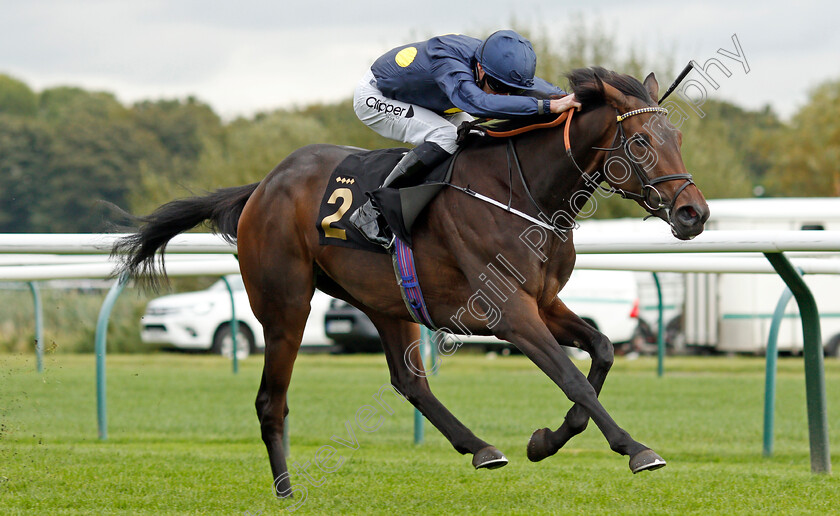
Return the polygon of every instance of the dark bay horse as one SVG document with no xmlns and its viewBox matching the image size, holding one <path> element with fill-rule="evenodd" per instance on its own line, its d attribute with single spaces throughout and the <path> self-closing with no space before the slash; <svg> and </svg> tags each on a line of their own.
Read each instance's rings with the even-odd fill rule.
<svg viewBox="0 0 840 516">
<path fill-rule="evenodd" d="M 702 194 L 685 171 L 680 152 L 681 134 L 670 124 L 656 101 L 659 87 L 652 73 L 643 82 L 596 67 L 572 71 L 568 81 L 583 107 L 565 126 L 528 132 L 515 137 L 511 146 L 503 139 L 464 148 L 454 165 L 452 183 L 483 194 L 530 216 L 526 218 L 451 188 L 444 188 L 412 230 L 417 272 L 433 323 L 465 333 L 492 335 L 514 344 L 574 402 L 558 430 L 540 429 L 533 433 L 527 448 L 529 460 L 539 461 L 557 452 L 570 438 L 584 430 L 590 418 L 605 436 L 612 450 L 629 458 L 632 472 L 664 467 L 664 460 L 617 425 L 597 399 L 613 361 L 613 346 L 607 338 L 570 311 L 558 297 L 576 263 L 572 234 L 563 221 L 571 221 L 598 187 L 634 200 L 654 216 L 666 221 L 675 237 L 688 240 L 702 232 L 709 212 Z M 282 445 L 289 382 L 310 308 L 309 303 L 316 288 L 358 307 L 368 315 L 380 333 L 393 385 L 463 454 L 471 453 L 475 468 L 495 468 L 508 463 L 501 452 L 469 431 L 432 393 L 425 378 L 410 368 L 422 365 L 415 342 L 420 334 L 401 297 L 389 256 L 340 247 L 319 245 L 318 224 L 319 203 L 332 170 L 348 155 L 360 149 L 329 145 L 311 145 L 293 152 L 259 183 L 218 190 L 207 195 L 171 201 L 141 220 L 140 229 L 117 244 L 114 251 L 125 255 L 123 269 L 141 279 L 159 273 L 156 255 L 172 237 L 208 220 L 219 234 L 237 242 L 241 272 L 253 310 L 265 331 L 265 364 L 255 404 L 275 481 L 276 495 L 285 496 L 292 492 Z M 560 346 L 576 346 L 588 352 L 593 361 L 587 377 L 571 361 Z M 493 278 L 495 299 L 488 295 L 489 277 Z M 551 222 L 539 226 L 534 219 Z M 511 164 L 511 147 L 517 156 Z"/>
</svg>

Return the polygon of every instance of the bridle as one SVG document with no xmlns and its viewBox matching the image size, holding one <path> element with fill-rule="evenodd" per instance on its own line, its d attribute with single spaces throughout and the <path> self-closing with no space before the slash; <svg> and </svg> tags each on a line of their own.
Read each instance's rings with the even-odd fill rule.
<svg viewBox="0 0 840 516">
<path fill-rule="evenodd" d="M 511 190 L 507 204 L 503 203 L 472 190 L 469 186 L 463 187 L 457 186 L 448 181 L 443 184 L 479 200 L 490 204 L 539 226 L 557 233 L 562 233 L 575 229 L 576 225 L 560 226 L 549 217 L 533 196 L 527 184 L 512 137 L 534 129 L 556 127 L 563 123 L 565 116 L 564 141 L 566 153 L 587 184 L 592 185 L 611 194 L 616 193 L 622 197 L 639 201 L 650 211 L 666 210 L 670 224 L 670 216 L 678 196 L 690 185 L 694 184 L 690 173 L 670 174 L 651 179 L 644 172 L 635 160 L 631 159 L 630 168 L 642 185 L 641 194 L 610 186 L 606 187 L 600 184 L 599 171 L 591 175 L 586 172 L 576 163 L 571 149 L 570 138 L 571 119 L 575 110 L 571 108 L 551 122 L 508 131 L 499 131 L 485 130 L 491 136 L 507 138 L 507 151 Z M 613 152 L 625 146 L 629 140 L 626 136 L 622 122 L 629 117 L 645 113 L 661 113 L 667 115 L 668 111 L 661 107 L 647 107 L 634 110 L 621 114 L 616 109 L 616 119 L 618 127 L 611 147 L 593 149 Z M 528 198 L 538 212 L 537 219 L 512 207 L 513 195 L 513 171 L 515 167 Z M 670 204 L 665 204 L 662 194 L 656 189 L 656 185 L 673 180 L 685 180 L 673 197 Z M 656 193 L 658 200 L 655 204 L 648 199 L 649 193 Z M 450 174 L 455 162 L 454 158 L 450 164 Z"/>
<path fill-rule="evenodd" d="M 564 142 L 567 155 L 588 184 L 594 184 L 597 188 L 612 194 L 616 193 L 623 198 L 635 200 L 642 203 L 648 210 L 652 212 L 664 209 L 669 218 L 679 195 L 690 185 L 694 184 L 691 174 L 686 173 L 670 174 L 650 179 L 632 156 L 629 160 L 630 169 L 642 185 L 641 194 L 610 186 L 604 187 L 598 178 L 602 173 L 597 170 L 594 175 L 587 174 L 575 161 L 571 147 L 569 134 L 574 109 L 568 111 L 564 133 Z M 617 129 L 611 147 L 592 147 L 596 150 L 602 150 L 611 153 L 624 147 L 632 140 L 627 138 L 622 123 L 626 118 L 645 113 L 659 113 L 667 115 L 668 111 L 661 107 L 645 107 L 620 114 L 616 108 Z M 669 204 L 664 203 L 664 198 L 655 185 L 674 180 L 683 180 L 684 182 L 677 190 Z M 652 196 L 655 192 L 657 201 L 652 203 Z M 610 159 L 609 153 L 604 164 L 609 163 Z M 602 174 L 606 176 L 606 172 Z"/>
</svg>

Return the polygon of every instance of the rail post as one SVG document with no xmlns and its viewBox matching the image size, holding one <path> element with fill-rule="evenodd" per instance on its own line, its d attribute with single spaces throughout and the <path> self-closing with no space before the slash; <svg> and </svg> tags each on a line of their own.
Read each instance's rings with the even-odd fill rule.
<svg viewBox="0 0 840 516">
<path fill-rule="evenodd" d="M 657 291 L 658 301 L 658 320 L 657 343 L 657 373 L 658 377 L 662 377 L 664 373 L 665 340 L 664 339 L 665 332 L 664 323 L 664 306 L 662 290 L 660 281 L 656 272 L 652 272 L 652 276 L 654 280 Z"/>
<path fill-rule="evenodd" d="M 430 356 L 432 357 L 432 367 L 434 367 L 434 357 L 437 355 L 432 351 L 431 340 L 431 331 L 421 324 L 421 345 L 420 350 L 421 358 L 424 363 L 424 370 Z M 424 439 L 424 417 L 420 411 L 415 408 L 414 411 L 414 444 L 419 445 L 423 443 Z"/>
<path fill-rule="evenodd" d="M 806 396 L 809 430 L 811 469 L 813 473 L 830 473 L 831 469 L 829 446 L 823 357 L 819 314 L 814 297 L 804 280 L 782 252 L 767 252 L 765 256 L 790 289 L 798 304 L 803 328 L 803 348 L 805 372 Z"/>
<path fill-rule="evenodd" d="M 226 276 L 221 276 L 226 286 L 230 298 L 231 306 L 231 319 L 230 323 L 232 348 L 231 352 L 232 356 L 232 366 L 234 375 L 238 373 L 238 359 L 237 355 L 238 347 L 237 343 L 238 329 L 238 321 L 236 316 L 234 296 L 234 292 L 231 284 Z"/>
<path fill-rule="evenodd" d="M 28 283 L 33 299 L 35 318 L 35 340 L 36 362 L 36 369 L 38 373 L 43 373 L 43 353 L 44 349 L 43 338 L 43 310 L 38 285 L 33 281 L 28 282 Z"/>
<path fill-rule="evenodd" d="M 283 430 L 282 443 L 284 455 L 286 458 L 290 458 L 290 435 L 289 416 L 288 414 L 284 417 L 283 424 Z"/>
<path fill-rule="evenodd" d="M 116 301 L 128 280 L 128 274 L 122 273 L 112 286 L 105 298 L 98 317 L 95 338 L 96 370 L 97 414 L 99 440 L 107 440 L 107 424 L 106 371 L 105 365 L 107 337 L 107 331 L 110 314 Z"/>
<path fill-rule="evenodd" d="M 774 408 L 776 388 L 777 359 L 778 355 L 778 336 L 781 323 L 783 319 L 786 307 L 793 295 L 789 287 L 785 288 L 777 303 L 770 326 L 766 351 L 765 376 L 765 394 L 763 440 L 763 454 L 766 458 L 772 455 L 774 426 Z"/>
</svg>

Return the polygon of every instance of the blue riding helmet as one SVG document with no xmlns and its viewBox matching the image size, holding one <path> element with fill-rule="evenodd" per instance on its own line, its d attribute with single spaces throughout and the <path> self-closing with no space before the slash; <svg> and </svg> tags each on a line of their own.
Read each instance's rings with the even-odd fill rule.
<svg viewBox="0 0 840 516">
<path fill-rule="evenodd" d="M 501 30 L 490 35 L 476 51 L 475 58 L 489 76 L 514 89 L 528 89 L 533 87 L 536 68 L 536 55 L 530 42 L 524 37 L 512 30 Z"/>
</svg>

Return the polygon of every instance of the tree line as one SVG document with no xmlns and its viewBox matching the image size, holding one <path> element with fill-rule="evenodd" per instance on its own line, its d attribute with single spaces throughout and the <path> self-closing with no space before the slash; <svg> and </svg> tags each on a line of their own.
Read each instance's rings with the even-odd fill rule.
<svg viewBox="0 0 840 516">
<path fill-rule="evenodd" d="M 102 201 L 108 201 L 135 213 L 145 213 L 170 199 L 260 180 L 289 153 L 309 143 L 331 143 L 369 148 L 383 148 L 404 145 L 380 137 L 356 119 L 350 99 L 335 103 L 276 110 L 224 122 L 209 105 L 195 98 L 140 101 L 126 107 L 111 93 L 64 86 L 35 92 L 23 81 L 0 73 L 0 232 L 96 232 L 107 230 L 113 215 Z M 819 85 L 789 123 L 783 123 L 771 109 L 748 110 L 728 102 L 708 100 L 703 107 L 706 117 L 692 118 L 683 125 L 683 159 L 707 198 L 766 196 L 840 196 L 840 123 L 835 115 L 840 112 L 840 79 Z M 560 41 L 553 41 L 547 32 L 528 34 L 539 54 L 539 75 L 565 87 L 563 73 L 573 68 L 596 64 L 641 78 L 654 69 L 663 90 L 675 75 L 673 59 L 649 60 L 632 47 L 621 52 L 610 35 L 584 23 Z M 595 217 L 637 216 L 643 213 L 634 203 L 612 199 L 600 203 Z"/>
</svg>

